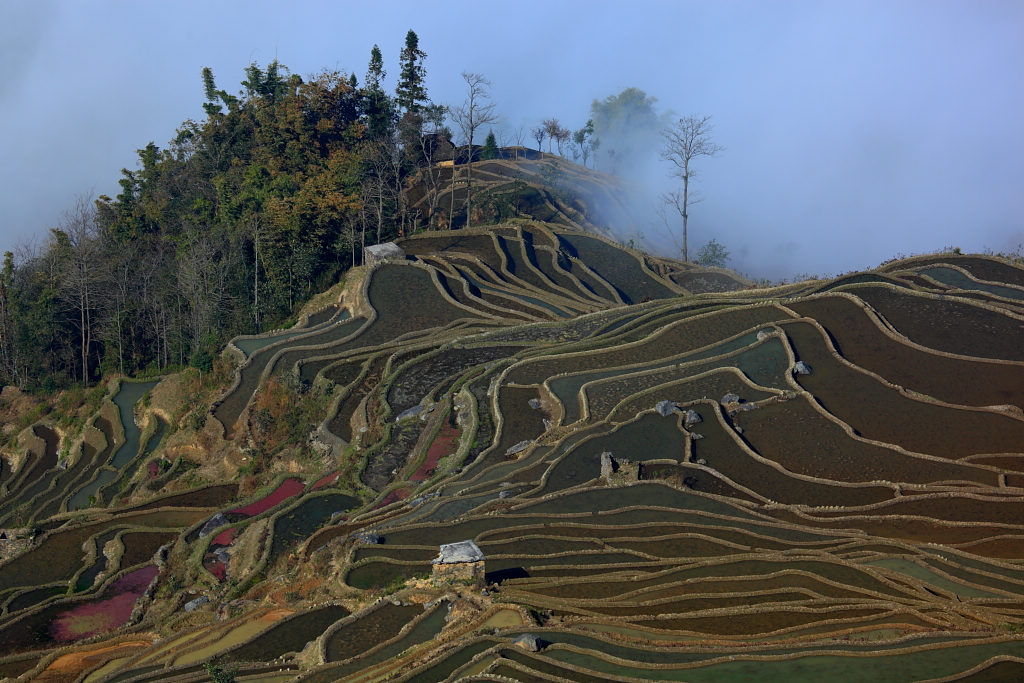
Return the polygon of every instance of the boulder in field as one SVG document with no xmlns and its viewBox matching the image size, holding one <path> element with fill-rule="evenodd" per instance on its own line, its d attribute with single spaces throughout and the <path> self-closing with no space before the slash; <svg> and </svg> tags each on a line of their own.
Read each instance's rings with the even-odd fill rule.
<svg viewBox="0 0 1024 683">
<path fill-rule="evenodd" d="M 659 414 L 666 418 L 678 409 L 678 405 L 675 402 L 667 400 L 663 400 L 656 403 L 655 408 Z"/>
</svg>

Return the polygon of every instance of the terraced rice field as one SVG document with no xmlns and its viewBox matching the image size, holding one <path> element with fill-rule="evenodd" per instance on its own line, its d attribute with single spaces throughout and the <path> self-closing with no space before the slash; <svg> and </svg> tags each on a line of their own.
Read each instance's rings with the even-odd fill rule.
<svg viewBox="0 0 1024 683">
<path fill-rule="evenodd" d="M 118 509 L 104 492 L 134 485 L 144 460 L 161 455 L 169 425 L 154 422 L 142 440 L 134 414 L 144 412 L 139 384 L 112 397 L 115 408 L 90 421 L 90 438 L 67 468 L 59 466 L 60 438 L 48 423 L 34 425 L 19 467 L 3 469 L 3 523 L 32 519 L 42 532 L 28 551 L 0 565 L 0 674 L 32 676 L 57 663 L 56 646 L 86 649 L 161 627 L 166 639 L 94 655 L 82 681 L 206 680 L 205 661 L 239 666 L 239 680 L 574 680 L 1012 680 L 1024 676 L 1024 320 L 1016 306 L 1024 289 L 1024 268 L 982 257 L 919 258 L 835 280 L 760 291 L 723 272 L 631 253 L 601 238 L 547 225 L 526 224 L 408 238 L 400 244 L 416 263 L 381 263 L 367 273 L 356 301 L 325 309 L 302 327 L 234 341 L 244 358 L 235 385 L 213 410 L 228 444 L 244 448 L 249 399 L 268 376 L 290 374 L 310 391 L 329 391 L 317 464 L 292 464 L 239 499 L 237 481 L 208 481 Z M 485 555 L 482 581 L 432 579 L 440 545 L 472 539 Z M 142 579 L 154 580 L 154 597 L 139 599 Z M 201 595 L 211 601 L 185 613 L 184 603 Z M 492 162 L 492 182 L 502 182 L 504 163 Z"/>
</svg>

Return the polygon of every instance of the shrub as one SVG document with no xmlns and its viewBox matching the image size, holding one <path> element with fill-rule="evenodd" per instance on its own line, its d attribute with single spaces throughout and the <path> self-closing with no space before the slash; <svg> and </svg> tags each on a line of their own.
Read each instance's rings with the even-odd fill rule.
<svg viewBox="0 0 1024 683">
<path fill-rule="evenodd" d="M 698 250 L 695 261 L 699 264 L 708 267 L 725 267 L 730 258 L 729 252 L 722 244 L 718 243 L 716 239 L 712 239 Z"/>
<path fill-rule="evenodd" d="M 499 151 L 493 131 L 490 131 L 486 138 L 484 146 L 480 153 L 480 158 L 484 160 L 489 160 L 498 158 L 499 154 Z"/>
<path fill-rule="evenodd" d="M 213 367 L 213 356 L 205 349 L 202 348 L 195 351 L 190 358 L 190 365 L 204 373 L 208 373 L 212 371 Z"/>
<path fill-rule="evenodd" d="M 234 667 L 226 669 L 218 664 L 208 661 L 203 665 L 206 672 L 214 683 L 235 683 L 237 670 Z"/>
</svg>

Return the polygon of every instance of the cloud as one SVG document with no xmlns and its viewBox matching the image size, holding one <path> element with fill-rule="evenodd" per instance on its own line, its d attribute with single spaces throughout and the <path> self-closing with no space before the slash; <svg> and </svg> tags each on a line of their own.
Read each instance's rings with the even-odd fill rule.
<svg viewBox="0 0 1024 683">
<path fill-rule="evenodd" d="M 0 79 L 0 103 L 10 106 L 28 80 L 34 76 L 35 71 L 33 67 L 41 53 L 46 35 L 60 9 L 53 0 L 34 0 L 30 2 L 8 2 L 0 3 L 0 58 L 6 66 L 4 79 Z"/>
</svg>

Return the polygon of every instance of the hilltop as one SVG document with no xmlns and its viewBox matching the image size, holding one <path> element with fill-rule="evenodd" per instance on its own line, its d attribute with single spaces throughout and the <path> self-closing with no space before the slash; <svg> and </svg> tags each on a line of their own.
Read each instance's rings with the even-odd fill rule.
<svg viewBox="0 0 1024 683">
<path fill-rule="evenodd" d="M 392 257 L 347 270 L 339 281 L 303 306 L 293 327 L 232 338 L 206 373 L 194 368 L 142 381 L 116 378 L 39 420 L 27 404 L 18 409 L 26 425 L 4 452 L 0 517 L 10 558 L 0 566 L 0 674 L 36 680 L 206 680 L 235 671 L 239 680 L 544 680 L 802 678 L 839 666 L 847 677 L 913 680 L 979 672 L 996 677 L 1019 676 L 1022 659 L 1024 452 L 1023 267 L 992 257 L 942 254 L 891 262 L 873 271 L 761 290 L 730 272 L 650 257 L 588 231 L 568 204 L 532 186 L 527 163 L 479 162 L 493 192 L 522 181 L 543 196 L 511 221 L 472 229 L 427 232 L 397 240 Z M 558 214 L 550 223 L 528 219 L 543 205 Z"/>
<path fill-rule="evenodd" d="M 659 123 L 647 95 L 633 87 L 591 106 L 594 117 L 574 133 L 550 118 L 531 134 L 550 151 L 503 145 L 476 124 L 494 115 L 483 75 L 462 74 L 472 95 L 462 107 L 430 103 L 417 35 L 408 31 L 394 97 L 383 91 L 384 57 L 374 45 L 364 82 L 337 70 L 300 78 L 278 63 L 248 66 L 237 96 L 219 88 L 210 69 L 202 70 L 204 119 L 184 121 L 168 145 L 142 147 L 137 170 L 122 170 L 118 195 L 80 201 L 37 252 L 3 260 L 0 294 L 0 677 L 28 681 L 308 681 L 901 680 L 1012 679 L 1024 674 L 1024 266 L 1019 259 L 945 252 L 895 260 L 868 271 L 768 287 L 727 270 L 645 253 L 629 186 L 586 162 L 651 152 Z M 459 146 L 445 121 L 463 125 Z"/>
</svg>

